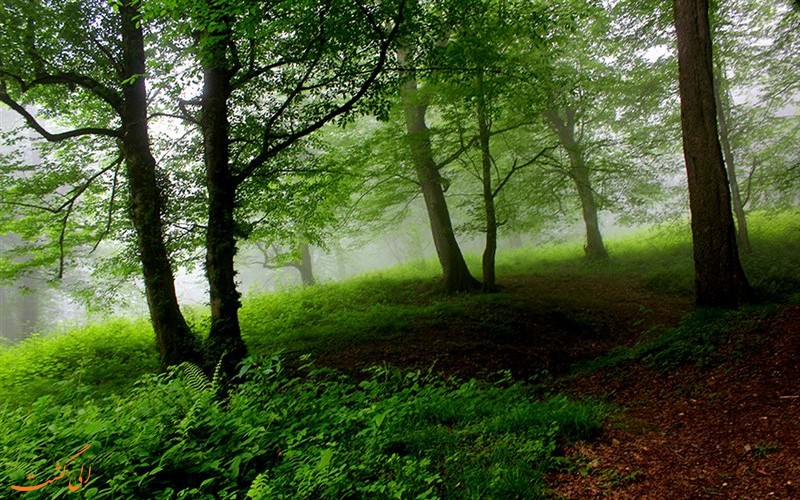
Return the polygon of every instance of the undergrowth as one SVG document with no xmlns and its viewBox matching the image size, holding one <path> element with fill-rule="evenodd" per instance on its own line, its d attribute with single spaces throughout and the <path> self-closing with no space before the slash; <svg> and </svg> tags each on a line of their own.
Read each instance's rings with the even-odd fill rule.
<svg viewBox="0 0 800 500">
<path fill-rule="evenodd" d="M 240 371 L 241 382 L 224 402 L 218 400 L 209 384 L 195 381 L 197 375 L 178 368 L 158 375 L 145 375 L 128 393 L 77 403 L 57 401 L 53 396 L 42 397 L 29 408 L 0 408 L 5 431 L 0 439 L 4 453 L 0 460 L 0 490 L 8 491 L 10 486 L 42 482 L 27 476 L 52 477 L 53 468 L 86 444 L 90 447 L 71 464 L 68 479 L 77 484 L 80 465 L 93 468 L 82 489 L 84 498 L 413 498 L 536 498 L 545 494 L 543 473 L 558 463 L 558 447 L 565 441 L 593 437 L 608 409 L 595 403 L 572 401 L 558 395 L 542 402 L 532 398 L 526 385 L 514 384 L 501 388 L 472 381 L 464 383 L 442 380 L 430 374 L 375 368 L 370 377 L 357 385 L 332 372 L 308 367 L 298 376 L 287 376 L 277 357 L 248 359 Z M 61 498 L 69 495 L 67 478 L 25 495 L 29 498 Z"/>
<path fill-rule="evenodd" d="M 723 356 L 719 349 L 730 342 L 734 332 L 747 326 L 755 317 L 774 314 L 775 308 L 768 305 L 736 311 L 709 308 L 697 310 L 684 318 L 678 326 L 671 328 L 657 327 L 646 335 L 644 339 L 631 347 L 621 347 L 613 350 L 607 354 L 584 363 L 578 367 L 578 371 L 593 371 L 620 365 L 633 361 L 641 362 L 656 370 L 667 371 L 686 364 L 705 366 L 724 356 L 743 356 L 746 354 L 735 349 L 726 351 Z"/>
<path fill-rule="evenodd" d="M 73 399 L 112 393 L 126 388 L 144 373 L 157 370 L 159 366 L 153 331 L 148 321 L 116 318 L 45 336 L 35 336 L 8 347 L 0 349 L 0 404 L 28 405 L 41 396 L 49 394 L 61 399 Z"/>
<path fill-rule="evenodd" d="M 528 385 L 505 382 L 502 388 L 477 382 L 457 383 L 417 372 L 403 373 L 380 367 L 358 385 L 333 372 L 308 368 L 293 377 L 284 373 L 277 357 L 252 358 L 242 367 L 241 382 L 222 403 L 211 385 L 185 369 L 159 374 L 152 329 L 146 320 L 113 319 L 0 348 L 0 418 L 3 424 L 0 490 L 52 476 L 55 464 L 90 443 L 69 472 L 74 484 L 78 463 L 92 465 L 91 479 L 81 488 L 86 498 L 243 498 L 304 498 L 379 497 L 418 498 L 530 498 L 545 494 L 542 474 L 558 462 L 557 452 L 561 442 L 593 436 L 607 408 L 558 396 L 542 401 L 533 398 Z M 241 314 L 242 330 L 253 353 L 267 355 L 279 349 L 300 353 L 396 335 L 419 326 L 434 331 L 437 324 L 460 320 L 497 335 L 514 335 L 517 304 L 509 293 L 444 295 L 430 265 L 385 271 L 345 282 L 246 298 Z M 501 252 L 498 267 L 500 280 L 509 275 L 581 276 L 613 283 L 621 273 L 640 277 L 648 288 L 665 293 L 692 294 L 691 251 L 688 228 L 677 226 L 652 229 L 608 243 L 612 259 L 605 263 L 585 262 L 577 245 Z M 664 371 L 685 363 L 709 363 L 748 314 L 699 310 L 674 329 L 653 331 L 642 342 L 594 361 L 590 368 L 599 369 L 638 359 Z M 762 298 L 775 302 L 800 301 L 800 230 L 796 211 L 751 216 L 753 252 L 743 256 L 745 270 Z M 27 494 L 31 498 L 60 498 L 70 493 L 60 482 Z M 209 330 L 205 311 L 187 310 L 187 318 L 198 333 Z"/>
</svg>

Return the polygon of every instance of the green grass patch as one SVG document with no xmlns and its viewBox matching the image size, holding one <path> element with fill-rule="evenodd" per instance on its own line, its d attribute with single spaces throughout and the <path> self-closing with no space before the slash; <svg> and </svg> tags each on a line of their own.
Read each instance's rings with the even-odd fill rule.
<svg viewBox="0 0 800 500">
<path fill-rule="evenodd" d="M 118 318 L 67 329 L 47 336 L 35 336 L 8 347 L 0 348 L 0 404 L 27 405 L 44 395 L 53 395 L 62 400 L 85 397 L 91 394 L 101 395 L 118 391 L 127 387 L 144 373 L 156 371 L 159 366 L 154 334 L 150 324 L 146 319 L 134 320 Z"/>
<path fill-rule="evenodd" d="M 560 462 L 556 452 L 562 442 L 594 436 L 608 409 L 596 403 L 572 401 L 559 395 L 542 402 L 531 396 L 528 386 L 517 384 L 502 388 L 475 382 L 457 383 L 417 372 L 401 373 L 386 369 L 375 369 L 370 377 L 357 385 L 328 371 L 309 369 L 297 377 L 286 376 L 277 357 L 248 359 L 241 372 L 242 380 L 223 404 L 215 396 L 214 385 L 191 370 L 174 369 L 168 373 L 144 376 L 129 393 L 79 403 L 58 403 L 51 395 L 39 399 L 30 409 L 0 408 L 5 431 L 0 439 L 4 453 L 0 460 L 0 490 L 31 483 L 27 476 L 49 477 L 53 467 L 87 443 L 91 447 L 74 462 L 73 484 L 80 465 L 92 466 L 92 477 L 83 487 L 84 498 L 395 498 L 491 498 L 540 497 L 546 493 L 542 474 Z M 27 495 L 31 498 L 61 498 L 69 494 L 66 484 L 56 483 Z"/>
<path fill-rule="evenodd" d="M 245 300 L 240 316 L 243 334 L 253 353 L 265 355 L 276 351 L 304 352 L 338 348 L 383 337 L 401 334 L 418 325 L 431 327 L 457 320 L 485 322 L 487 315 L 515 307 L 508 294 L 471 294 L 449 295 L 443 293 L 437 280 L 397 280 L 378 275 L 371 275 L 347 282 L 326 284 L 299 290 L 253 296 Z M 488 333 L 493 325 L 485 325 Z M 502 329 L 502 320 L 496 325 Z"/>
<path fill-rule="evenodd" d="M 753 316 L 774 314 L 774 307 L 768 306 L 737 311 L 718 309 L 700 309 L 684 318 L 678 326 L 665 330 L 661 326 L 650 332 L 646 339 L 631 347 L 623 347 L 612 350 L 609 354 L 582 364 L 578 367 L 579 371 L 594 371 L 621 365 L 634 361 L 642 362 L 654 369 L 667 371 L 686 364 L 706 365 L 721 358 L 719 351 L 721 347 L 731 341 L 732 333 L 739 329 L 744 328 L 753 321 Z M 725 355 L 744 356 L 745 353 L 735 350 Z"/>
</svg>

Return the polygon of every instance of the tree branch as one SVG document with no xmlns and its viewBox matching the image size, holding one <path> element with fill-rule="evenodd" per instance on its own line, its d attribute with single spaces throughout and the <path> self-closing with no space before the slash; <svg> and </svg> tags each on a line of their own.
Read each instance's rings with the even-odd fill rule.
<svg viewBox="0 0 800 500">
<path fill-rule="evenodd" d="M 76 85 L 85 89 L 108 104 L 113 110 L 119 114 L 123 113 L 124 104 L 123 100 L 118 93 L 102 84 L 96 80 L 87 76 L 74 73 L 67 72 L 65 73 L 41 75 L 22 88 L 24 92 L 36 86 L 43 85 L 63 84 L 64 85 Z"/>
<path fill-rule="evenodd" d="M 435 165 L 435 170 L 440 170 L 444 167 L 456 160 L 465 152 L 476 144 L 478 137 L 474 135 L 473 137 L 452 154 L 440 162 Z"/>
<path fill-rule="evenodd" d="M 350 111 L 355 105 L 368 91 L 372 84 L 376 81 L 387 61 L 389 48 L 398 35 L 400 25 L 405 9 L 405 0 L 401 0 L 397 16 L 390 32 L 380 45 L 378 59 L 370 74 L 362 83 L 354 94 L 345 102 L 303 128 L 285 136 L 282 141 L 270 146 L 270 127 L 265 126 L 262 148 L 259 154 L 251 160 L 248 164 L 236 177 L 235 181 L 237 185 L 241 183 L 251 175 L 269 159 L 290 146 L 298 140 L 314 132 L 330 121 L 339 116 Z"/>
<path fill-rule="evenodd" d="M 62 220 L 61 230 L 59 236 L 59 266 L 57 278 L 62 280 L 65 266 L 65 253 L 64 246 L 66 231 L 69 219 L 74 205 L 75 199 L 73 199 L 68 204 L 66 213 Z"/>
<path fill-rule="evenodd" d="M 93 247 L 90 253 L 96 251 L 102 241 L 103 241 L 110 231 L 112 223 L 113 217 L 114 205 L 117 191 L 118 183 L 119 166 L 122 164 L 120 157 L 114 170 L 114 175 L 109 203 L 105 228 L 101 233 Z"/>
<path fill-rule="evenodd" d="M 497 186 L 493 192 L 491 197 L 495 198 L 504 187 L 513 175 L 520 170 L 534 163 L 547 152 L 559 147 L 555 145 L 546 147 L 541 150 L 531 159 L 521 164 L 519 164 L 515 161 L 513 166 L 506 174 L 502 180 Z"/>
<path fill-rule="evenodd" d="M 103 136 L 115 138 L 121 138 L 121 132 L 117 130 L 90 127 L 77 129 L 61 133 L 50 133 L 38 122 L 34 116 L 30 113 L 21 105 L 14 100 L 3 90 L 0 93 L 0 101 L 8 106 L 25 120 L 29 127 L 33 129 L 49 142 L 59 142 L 78 137 L 90 135 Z"/>
</svg>

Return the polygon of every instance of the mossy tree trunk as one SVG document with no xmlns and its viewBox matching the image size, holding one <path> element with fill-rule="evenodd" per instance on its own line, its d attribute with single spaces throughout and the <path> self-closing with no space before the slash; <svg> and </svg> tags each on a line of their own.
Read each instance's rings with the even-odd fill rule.
<svg viewBox="0 0 800 500">
<path fill-rule="evenodd" d="M 210 330 L 204 346 L 205 367 L 210 371 L 221 359 L 223 372 L 232 375 L 236 366 L 247 354 L 247 348 L 241 336 L 238 314 L 241 303 L 235 279 L 236 274 L 234 260 L 237 251 L 234 213 L 237 185 L 230 165 L 228 108 L 232 89 L 231 83 L 232 71 L 228 68 L 227 49 L 227 37 L 208 34 L 207 53 L 203 54 L 203 82 L 201 126 L 203 135 L 206 186 L 208 197 L 208 218 L 206 234 L 206 273 L 209 285 L 211 322 Z"/>
<path fill-rule="evenodd" d="M 146 74 L 143 35 L 138 11 L 133 0 L 123 1 L 119 8 L 122 21 L 123 67 L 125 76 L 134 79 L 124 86 L 121 116 L 122 128 L 121 149 L 126 168 L 130 194 L 130 210 L 136 234 L 139 256 L 142 266 L 146 297 L 163 367 L 185 361 L 200 362 L 199 347 L 180 310 L 175 291 L 173 271 L 164 240 L 162 215 L 163 207 L 162 194 L 157 181 L 156 164 L 150 148 L 147 121 L 147 98 L 144 78 L 137 76 Z"/>
</svg>

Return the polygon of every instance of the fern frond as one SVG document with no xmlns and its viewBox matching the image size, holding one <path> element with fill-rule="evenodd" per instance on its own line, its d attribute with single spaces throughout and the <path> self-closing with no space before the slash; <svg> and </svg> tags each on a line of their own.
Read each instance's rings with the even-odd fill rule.
<svg viewBox="0 0 800 500">
<path fill-rule="evenodd" d="M 213 386 L 212 382 L 199 366 L 190 362 L 184 362 L 179 365 L 179 368 L 182 372 L 184 384 L 190 392 L 193 400 L 197 399 L 204 394 L 212 390 Z"/>
<path fill-rule="evenodd" d="M 224 352 L 220 357 L 215 367 L 212 379 L 211 378 L 210 389 L 212 389 L 216 392 L 220 390 L 223 384 L 223 380 L 222 379 L 223 375 L 222 373 L 223 359 L 227 352 Z"/>
</svg>

